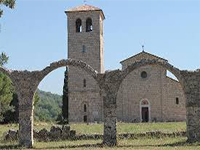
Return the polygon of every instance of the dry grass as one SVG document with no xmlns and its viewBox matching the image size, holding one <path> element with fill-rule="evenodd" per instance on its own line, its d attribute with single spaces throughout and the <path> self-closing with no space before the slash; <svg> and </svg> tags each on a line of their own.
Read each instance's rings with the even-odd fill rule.
<svg viewBox="0 0 200 150">
<path fill-rule="evenodd" d="M 186 143 L 186 137 L 178 137 L 176 138 L 146 138 L 130 139 L 118 140 L 118 146 L 112 148 L 108 147 L 101 146 L 102 140 L 85 140 L 69 141 L 47 142 L 35 142 L 33 149 L 72 149 L 85 150 L 102 149 L 102 150 L 106 149 L 120 150 L 120 149 L 143 150 L 196 150 L 200 150 L 200 143 L 196 143 L 190 144 Z M 176 123 L 144 123 L 131 124 L 123 123 L 118 123 L 117 126 L 118 133 L 138 133 L 157 130 L 161 131 L 166 132 L 185 131 L 186 127 L 185 122 L 180 122 Z M 79 134 L 92 134 L 96 133 L 101 134 L 103 133 L 103 124 L 92 124 L 88 125 L 84 124 L 71 124 L 71 129 L 75 129 Z M 10 142 L 6 143 L 2 141 L 0 143 L 0 149 L 15 149 L 20 148 L 17 146 L 17 142 Z M 3 135 L 3 132 L 7 131 L 12 128 L 14 129 L 18 129 L 18 125 L 14 124 L 10 125 L 0 125 L 0 135 Z M 44 128 L 44 127 L 49 129 L 54 123 L 35 123 L 34 128 L 38 130 Z"/>
</svg>

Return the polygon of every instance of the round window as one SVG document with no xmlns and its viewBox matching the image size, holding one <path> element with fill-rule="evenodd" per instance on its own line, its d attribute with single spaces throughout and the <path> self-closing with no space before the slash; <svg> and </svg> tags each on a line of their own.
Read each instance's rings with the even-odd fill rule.
<svg viewBox="0 0 200 150">
<path fill-rule="evenodd" d="M 141 74 L 142 79 L 143 78 L 147 78 L 147 72 L 146 71 L 142 71 Z"/>
</svg>

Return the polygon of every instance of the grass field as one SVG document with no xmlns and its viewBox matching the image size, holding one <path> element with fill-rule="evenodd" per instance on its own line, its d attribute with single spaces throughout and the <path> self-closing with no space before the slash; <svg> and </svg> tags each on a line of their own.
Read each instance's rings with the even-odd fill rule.
<svg viewBox="0 0 200 150">
<path fill-rule="evenodd" d="M 138 133 L 150 131 L 156 131 L 154 130 L 165 132 L 186 131 L 186 123 L 184 122 L 177 122 L 171 123 L 171 122 L 169 123 L 128 123 L 117 123 L 117 133 Z M 103 124 L 88 124 L 90 125 L 84 124 L 70 124 L 70 126 L 72 130 L 76 130 L 77 134 L 103 134 Z M 9 124 L 7 125 L 0 125 L 0 136 L 5 132 L 9 130 L 10 129 L 18 129 L 18 125 L 16 124 Z M 37 122 L 38 123 L 34 123 L 34 129 L 39 130 L 40 130 L 43 128 L 45 128 L 49 130 L 52 125 L 54 125 L 53 123 L 49 123 Z"/>
<path fill-rule="evenodd" d="M 118 141 L 118 146 L 112 148 L 108 147 L 104 147 L 100 144 L 103 140 L 84 140 L 70 141 L 48 142 L 35 142 L 34 149 L 76 149 L 80 150 L 97 149 L 103 149 L 101 150 L 108 149 L 118 149 L 153 150 L 200 150 L 200 143 L 188 144 L 185 137 L 178 137 L 176 138 L 148 138 L 128 139 L 124 140 L 120 139 Z M 178 122 L 176 123 L 141 123 L 133 124 L 121 123 L 117 123 L 117 129 L 118 133 L 138 133 L 158 130 L 164 132 L 186 131 L 186 124 L 183 122 Z M 103 134 L 103 124 L 88 124 L 90 125 L 82 124 L 71 124 L 71 129 L 76 130 L 78 134 Z M 0 143 L 0 149 L 6 149 L 17 148 L 17 142 L 10 142 L 6 143 L 2 141 Z M 18 125 L 15 124 L 11 125 L 0 125 L 0 135 L 2 136 L 4 132 L 10 129 L 17 129 Z M 49 123 L 35 123 L 34 128 L 38 130 L 45 127 L 49 129 L 53 124 Z"/>
</svg>

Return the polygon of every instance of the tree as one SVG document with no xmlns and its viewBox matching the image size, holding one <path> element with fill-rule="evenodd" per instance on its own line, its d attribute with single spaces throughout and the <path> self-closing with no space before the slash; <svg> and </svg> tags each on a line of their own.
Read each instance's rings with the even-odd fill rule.
<svg viewBox="0 0 200 150">
<path fill-rule="evenodd" d="M 0 0 L 0 7 L 1 5 L 5 5 L 5 6 L 10 8 L 13 9 L 15 5 L 15 0 Z M 4 10 L 0 9 L 0 18 L 3 14 L 3 11 Z"/>
<path fill-rule="evenodd" d="M 0 56 L 0 64 L 1 68 L 3 65 L 8 63 L 8 60 L 9 58 L 3 51 Z"/>
<path fill-rule="evenodd" d="M 39 102 L 40 98 L 38 94 L 38 92 L 37 90 L 34 96 L 33 104 L 35 107 L 38 102 Z"/>
<path fill-rule="evenodd" d="M 68 91 L 68 67 L 66 67 L 65 76 L 64 81 L 63 92 L 62 103 L 63 101 L 62 110 L 62 116 L 64 120 L 65 122 L 66 120 L 67 125 L 69 123 L 68 118 L 69 120 L 68 115 L 69 117 L 69 111 L 68 113 L 69 108 L 69 104 Z"/>
<path fill-rule="evenodd" d="M 13 107 L 10 105 L 11 101 L 12 101 L 14 88 L 13 88 L 11 80 L 4 74 L 1 71 L 0 74 L 0 121 L 2 122 L 4 120 L 4 116 L 7 111 L 9 111 L 13 110 Z M 1 67 L 7 63 L 8 62 L 8 58 L 10 58 L 4 53 L 3 52 L 0 56 L 0 65 Z"/>
<path fill-rule="evenodd" d="M 14 109 L 11 109 L 7 111 L 3 115 L 4 118 L 3 123 L 18 123 L 19 119 L 19 108 L 18 97 L 16 93 L 13 93 L 12 101 L 10 102 L 10 106 Z"/>
</svg>

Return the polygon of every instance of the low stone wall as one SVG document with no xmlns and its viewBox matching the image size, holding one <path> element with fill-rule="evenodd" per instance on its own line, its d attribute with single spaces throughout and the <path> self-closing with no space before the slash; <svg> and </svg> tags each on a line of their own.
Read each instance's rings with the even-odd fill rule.
<svg viewBox="0 0 200 150">
<path fill-rule="evenodd" d="M 150 131 L 152 132 L 136 133 L 127 133 L 119 134 L 117 135 L 118 139 L 130 139 L 147 138 L 155 138 L 172 137 L 172 138 L 179 137 L 184 137 L 186 136 L 186 132 L 184 131 L 179 132 L 175 132 L 167 133 L 159 131 Z M 103 139 L 103 135 L 101 134 L 93 134 L 91 135 L 85 134 L 81 135 L 76 135 L 75 141 L 76 140 L 84 140 L 99 139 Z"/>
<path fill-rule="evenodd" d="M 36 139 L 38 141 L 54 141 L 65 140 L 69 139 L 70 140 L 74 140 L 76 137 L 76 131 L 74 130 L 70 130 L 70 126 L 65 126 L 61 127 L 57 126 L 52 126 L 49 132 L 47 129 L 43 128 L 42 130 L 38 131 L 34 130 L 34 139 Z M 19 140 L 18 139 L 18 130 L 16 131 L 11 129 L 11 130 L 8 131 L 5 135 L 4 140 L 9 141 Z"/>
<path fill-rule="evenodd" d="M 34 129 L 34 134 L 33 134 L 35 139 L 38 141 L 55 141 L 64 140 L 71 139 L 71 140 L 75 139 L 76 133 L 76 131 L 74 130 L 70 130 L 70 126 L 63 126 L 62 128 L 58 126 L 52 126 L 49 132 L 46 128 L 45 130 L 45 128 L 39 131 L 35 131 Z"/>
<path fill-rule="evenodd" d="M 34 131 L 34 138 L 38 141 L 47 141 L 45 142 L 51 141 L 70 140 L 94 140 L 103 139 L 103 135 L 101 134 L 86 134 L 76 135 L 76 131 L 72 130 L 70 132 L 69 127 L 65 127 L 65 129 L 64 130 L 59 127 L 57 127 L 53 126 L 50 131 L 43 129 L 38 132 Z M 128 133 L 118 134 L 118 139 L 129 139 L 148 138 L 160 138 L 169 137 L 173 138 L 180 137 L 186 137 L 186 133 L 185 131 L 175 132 L 170 132 L 170 133 L 158 131 L 149 131 L 151 132 L 135 133 Z M 13 130 L 9 130 L 6 135 L 5 138 L 5 140 L 17 140 L 18 138 L 18 132 Z"/>
</svg>

